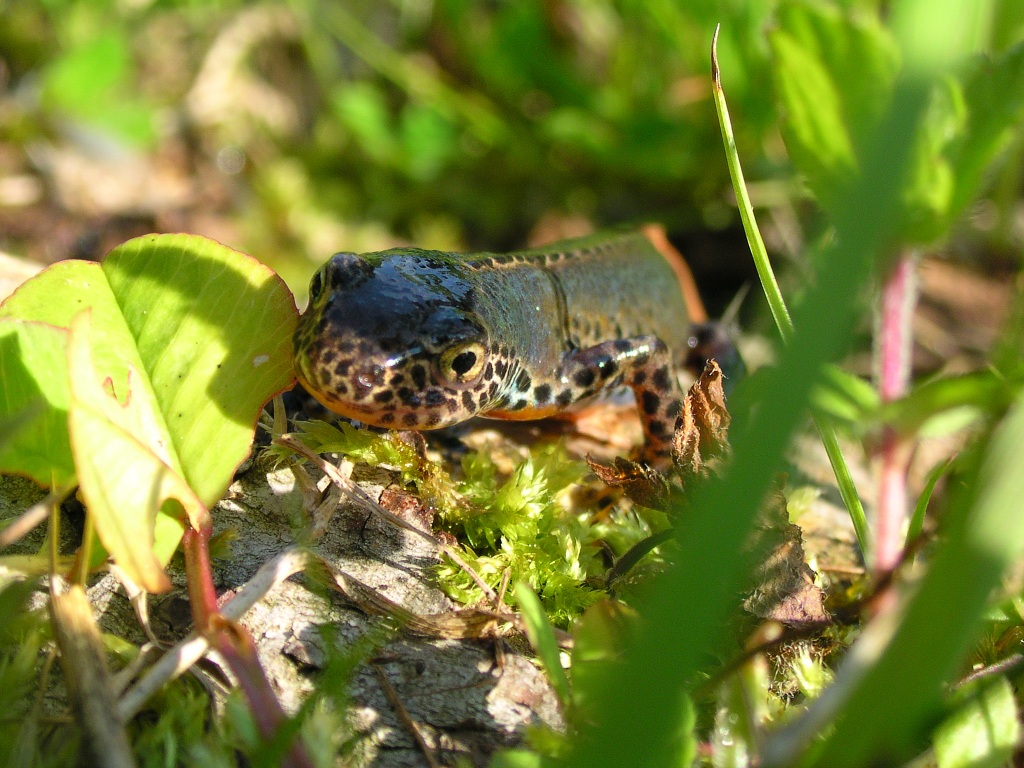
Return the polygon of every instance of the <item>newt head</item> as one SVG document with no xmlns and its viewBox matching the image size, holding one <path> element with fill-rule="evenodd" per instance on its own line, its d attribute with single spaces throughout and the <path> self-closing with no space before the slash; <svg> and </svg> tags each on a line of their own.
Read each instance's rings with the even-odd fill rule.
<svg viewBox="0 0 1024 768">
<path fill-rule="evenodd" d="M 433 429 L 461 422 L 484 409 L 498 388 L 490 360 L 490 334 L 473 311 L 474 292 L 456 258 L 447 254 L 416 249 L 394 249 L 361 256 L 349 253 L 337 253 L 311 277 L 309 305 L 299 322 L 295 338 L 296 373 L 303 386 L 326 407 L 340 414 L 372 425 L 393 428 Z"/>
</svg>

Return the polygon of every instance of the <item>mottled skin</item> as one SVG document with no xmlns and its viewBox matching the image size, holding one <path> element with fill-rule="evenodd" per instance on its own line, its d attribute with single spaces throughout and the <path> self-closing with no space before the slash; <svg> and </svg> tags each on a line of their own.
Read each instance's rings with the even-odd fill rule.
<svg viewBox="0 0 1024 768">
<path fill-rule="evenodd" d="M 423 429 L 446 427 L 477 415 L 505 419 L 539 419 L 600 392 L 625 385 L 633 389 L 647 436 L 643 457 L 654 462 L 667 455 L 682 396 L 676 374 L 698 342 L 690 326 L 706 319 L 684 264 L 656 248 L 657 232 L 634 231 L 565 241 L 538 249 L 508 254 L 453 254 L 405 247 L 363 255 L 338 253 L 311 278 L 309 306 L 300 321 L 295 339 L 296 369 L 301 382 L 324 406 L 347 417 L 381 427 Z"/>
</svg>

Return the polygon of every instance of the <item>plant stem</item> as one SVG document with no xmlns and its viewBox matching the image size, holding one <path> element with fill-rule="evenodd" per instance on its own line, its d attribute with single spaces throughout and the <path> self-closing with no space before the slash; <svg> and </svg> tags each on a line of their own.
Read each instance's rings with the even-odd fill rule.
<svg viewBox="0 0 1024 768">
<path fill-rule="evenodd" d="M 789 341 L 794 331 L 792 320 L 775 278 L 763 239 L 760 234 L 746 187 L 720 77 L 717 59 L 717 47 L 718 27 L 716 27 L 712 44 L 712 69 L 713 93 L 724 143 L 727 161 L 740 214 L 753 260 L 778 331 L 784 343 Z M 838 490 L 848 510 L 863 557 L 868 562 L 871 547 L 871 536 L 863 506 L 842 452 L 833 426 L 822 415 L 811 413 L 836 478 Z"/>
<path fill-rule="evenodd" d="M 244 627 L 224 616 L 219 610 L 213 578 L 208 544 L 212 533 L 212 525 L 206 524 L 200 530 L 187 525 L 183 538 L 188 590 L 196 629 L 224 659 L 243 692 L 262 739 L 272 744 L 291 725 L 259 662 L 252 639 Z M 299 768 L 314 768 L 314 763 L 301 741 L 292 734 L 282 765 Z"/>
<path fill-rule="evenodd" d="M 892 267 L 882 288 L 876 340 L 879 395 L 883 405 L 902 397 L 908 389 L 911 351 L 911 318 L 916 296 L 915 273 L 916 259 L 913 253 L 902 255 Z M 883 430 L 879 452 L 880 459 L 878 501 L 875 529 L 875 553 L 874 566 L 877 574 L 884 573 L 895 567 L 901 559 L 904 540 L 903 528 L 907 506 L 906 476 L 910 453 L 905 440 L 892 425 L 886 425 Z"/>
</svg>

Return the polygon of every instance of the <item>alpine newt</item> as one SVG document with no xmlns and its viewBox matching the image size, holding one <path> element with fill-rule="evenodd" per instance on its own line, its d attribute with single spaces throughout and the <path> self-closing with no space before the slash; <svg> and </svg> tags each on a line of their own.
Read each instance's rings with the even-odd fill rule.
<svg viewBox="0 0 1024 768">
<path fill-rule="evenodd" d="M 550 416 L 595 394 L 621 386 L 631 387 L 638 404 L 646 439 L 642 458 L 657 462 L 669 454 L 673 429 L 683 399 L 676 371 L 688 362 L 703 367 L 703 360 L 694 360 L 694 348 L 720 338 L 708 321 L 688 268 L 656 226 L 641 230 L 589 236 L 506 254 L 458 254 L 402 247 L 369 254 L 337 253 L 312 276 L 310 298 L 295 335 L 296 374 L 304 387 L 328 409 L 373 426 L 419 430 L 445 427 L 476 416 L 528 420 Z"/>
</svg>

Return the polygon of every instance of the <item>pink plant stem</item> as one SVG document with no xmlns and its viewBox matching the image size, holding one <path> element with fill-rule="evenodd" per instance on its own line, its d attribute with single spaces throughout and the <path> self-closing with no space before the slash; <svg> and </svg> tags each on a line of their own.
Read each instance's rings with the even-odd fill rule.
<svg viewBox="0 0 1024 768">
<path fill-rule="evenodd" d="M 287 717 L 261 667 L 252 639 L 242 626 L 224 617 L 219 610 L 209 554 L 209 541 L 212 534 L 212 525 L 197 530 L 190 525 L 186 527 L 183 539 L 187 582 L 195 627 L 221 655 L 236 679 L 245 696 L 261 737 L 269 742 L 287 722 Z M 288 748 L 282 765 L 292 768 L 314 768 L 314 764 L 297 735 Z"/>
<path fill-rule="evenodd" d="M 896 261 L 882 288 L 877 333 L 877 372 L 880 397 L 883 403 L 890 402 L 903 396 L 908 389 L 911 358 L 911 318 L 916 299 L 915 254 L 904 254 Z M 903 437 L 890 425 L 883 429 L 879 450 L 879 482 L 876 518 L 874 569 L 877 575 L 887 573 L 897 566 L 902 555 L 904 540 L 903 530 L 907 507 L 906 477 L 910 453 Z"/>
</svg>

